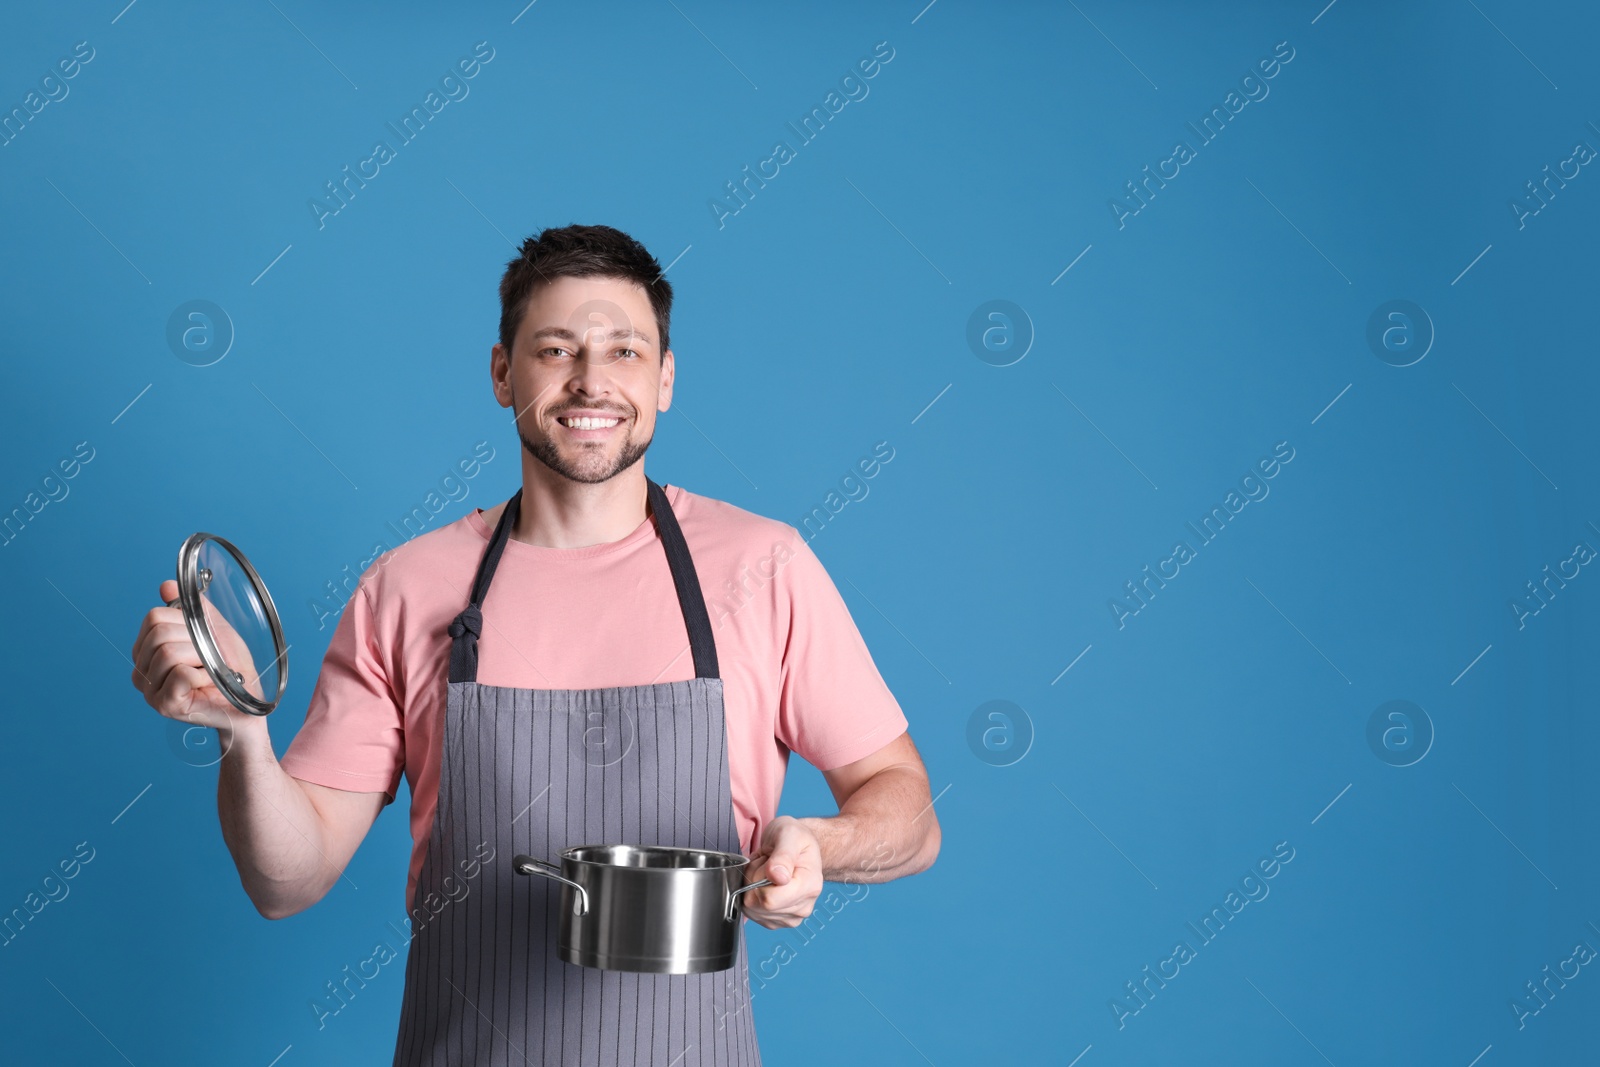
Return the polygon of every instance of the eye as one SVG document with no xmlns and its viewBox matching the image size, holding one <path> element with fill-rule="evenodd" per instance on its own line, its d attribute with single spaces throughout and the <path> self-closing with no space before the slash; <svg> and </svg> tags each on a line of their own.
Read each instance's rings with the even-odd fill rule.
<svg viewBox="0 0 1600 1067">
<path fill-rule="evenodd" d="M 640 358 L 640 354 L 636 350 L 628 349 L 618 351 L 618 356 L 628 356 L 635 359 Z"/>
<path fill-rule="evenodd" d="M 558 355 L 567 355 L 566 350 L 558 347 L 551 347 L 539 351 L 537 355 L 544 356 L 553 354 Z"/>
</svg>

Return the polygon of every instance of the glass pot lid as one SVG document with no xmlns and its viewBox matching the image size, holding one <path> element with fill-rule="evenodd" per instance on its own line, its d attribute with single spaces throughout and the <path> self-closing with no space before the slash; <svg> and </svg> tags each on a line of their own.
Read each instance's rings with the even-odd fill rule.
<svg viewBox="0 0 1600 1067">
<path fill-rule="evenodd" d="M 212 681 L 237 709 L 250 714 L 263 716 L 273 710 L 281 698 L 287 683 L 287 648 L 277 610 L 259 574 L 235 546 L 219 536 L 199 531 L 188 538 L 179 549 L 177 569 L 178 597 L 168 606 L 181 606 L 189 634 Z"/>
</svg>

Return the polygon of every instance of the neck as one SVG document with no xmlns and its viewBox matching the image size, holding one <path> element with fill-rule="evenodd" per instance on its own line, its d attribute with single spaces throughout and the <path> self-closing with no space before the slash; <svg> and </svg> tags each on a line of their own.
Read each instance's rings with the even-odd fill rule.
<svg viewBox="0 0 1600 1067">
<path fill-rule="evenodd" d="M 558 474 L 524 452 L 522 497 L 517 521 L 510 535 L 513 539 L 533 545 L 565 549 L 585 547 L 622 540 L 647 519 L 647 485 L 642 459 L 611 479 L 598 483 L 578 483 Z"/>
</svg>

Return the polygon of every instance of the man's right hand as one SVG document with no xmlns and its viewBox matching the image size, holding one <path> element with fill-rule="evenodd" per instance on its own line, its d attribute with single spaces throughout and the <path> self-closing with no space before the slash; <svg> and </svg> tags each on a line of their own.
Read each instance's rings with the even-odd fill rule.
<svg viewBox="0 0 1600 1067">
<path fill-rule="evenodd" d="M 178 596 L 178 583 L 170 578 L 160 584 L 158 594 L 164 606 L 152 608 L 145 616 L 132 651 L 134 668 L 130 679 L 149 705 L 165 717 L 189 724 L 220 729 L 226 745 L 235 730 L 265 729 L 264 718 L 239 711 L 211 679 L 190 636 L 181 607 L 164 605 Z"/>
</svg>

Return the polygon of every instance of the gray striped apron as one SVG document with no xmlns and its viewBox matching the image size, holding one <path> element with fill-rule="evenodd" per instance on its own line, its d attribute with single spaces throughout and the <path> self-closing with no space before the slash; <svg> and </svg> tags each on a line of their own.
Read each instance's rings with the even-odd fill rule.
<svg viewBox="0 0 1600 1067">
<path fill-rule="evenodd" d="M 453 622 L 437 807 L 415 895 L 394 1067 L 429 1065 L 759 1066 L 743 937 L 734 969 L 709 974 L 661 975 L 604 971 L 566 963 L 557 956 L 561 883 L 515 874 L 511 858 L 520 852 L 555 863 L 568 846 L 623 843 L 742 851 L 732 807 L 721 680 L 709 617 L 685 540 L 662 487 L 647 478 L 649 505 L 670 567 L 692 650 L 696 677 L 686 681 L 576 690 L 525 689 L 479 684 L 476 679 L 484 600 L 520 507 L 521 489 L 510 498 L 480 561 L 468 605 Z M 496 611 L 545 610 L 575 613 L 574 632 L 581 627 L 582 604 L 500 604 Z M 574 633 L 574 639 L 606 640 L 606 635 Z"/>
</svg>

